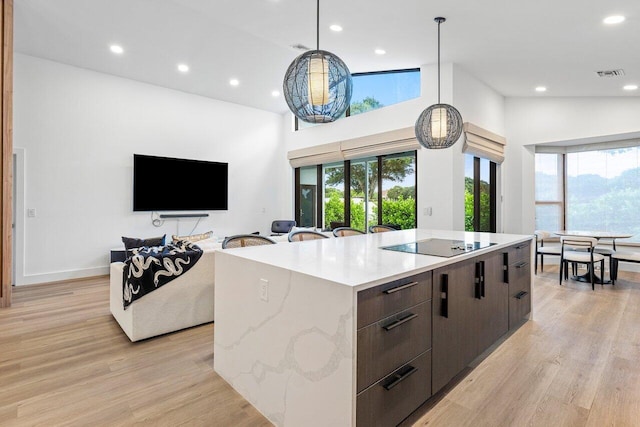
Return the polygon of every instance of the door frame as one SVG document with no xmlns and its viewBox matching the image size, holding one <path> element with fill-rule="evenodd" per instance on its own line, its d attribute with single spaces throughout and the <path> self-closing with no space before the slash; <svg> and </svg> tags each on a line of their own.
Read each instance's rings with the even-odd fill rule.
<svg viewBox="0 0 640 427">
<path fill-rule="evenodd" d="M 25 217 L 25 164 L 26 166 L 25 158 L 26 156 L 24 148 L 14 148 L 13 155 L 15 160 L 14 179 L 14 183 L 15 197 L 14 201 L 15 207 L 15 216 L 13 219 L 14 228 L 13 229 L 13 236 L 14 242 L 13 247 L 15 251 L 13 254 L 13 269 L 14 285 L 20 285 L 24 284 L 24 257 Z"/>
</svg>

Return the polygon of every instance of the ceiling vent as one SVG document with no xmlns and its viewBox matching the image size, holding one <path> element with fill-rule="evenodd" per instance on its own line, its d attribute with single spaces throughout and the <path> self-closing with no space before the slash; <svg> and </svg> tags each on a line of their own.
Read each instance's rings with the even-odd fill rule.
<svg viewBox="0 0 640 427">
<path fill-rule="evenodd" d="M 613 70 L 597 71 L 598 76 L 601 77 L 616 77 L 623 76 L 625 75 L 624 70 L 620 69 L 616 69 L 618 70 Z"/>
<path fill-rule="evenodd" d="M 297 50 L 308 51 L 312 50 L 312 49 L 304 45 L 300 44 L 294 44 L 289 46 Z"/>
</svg>

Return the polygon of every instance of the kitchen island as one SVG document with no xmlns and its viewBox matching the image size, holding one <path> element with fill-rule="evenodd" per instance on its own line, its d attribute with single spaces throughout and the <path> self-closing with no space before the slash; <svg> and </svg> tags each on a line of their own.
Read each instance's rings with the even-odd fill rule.
<svg viewBox="0 0 640 427">
<path fill-rule="evenodd" d="M 520 326 L 528 317 L 531 310 L 531 286 L 532 236 L 428 230 L 419 229 L 227 250 L 216 253 L 214 369 L 244 397 L 277 426 L 346 426 L 396 425 L 446 384 L 476 357 L 507 332 Z M 400 252 L 382 248 L 420 241 L 435 242 L 439 239 L 455 240 L 451 257 Z"/>
</svg>

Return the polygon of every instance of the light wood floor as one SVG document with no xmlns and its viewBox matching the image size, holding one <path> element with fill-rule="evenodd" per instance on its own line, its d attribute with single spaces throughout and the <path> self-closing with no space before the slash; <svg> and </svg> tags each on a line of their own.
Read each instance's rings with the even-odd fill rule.
<svg viewBox="0 0 640 427">
<path fill-rule="evenodd" d="M 108 313 L 108 279 L 100 278 L 69 283 L 15 288 L 13 307 L 0 310 L 0 426 L 112 425 L 195 426 L 259 426 L 270 424 L 213 371 L 213 324 L 206 325 L 132 344 Z M 511 336 L 454 387 L 413 414 L 403 425 L 456 426 L 640 426 L 640 274 L 623 273 L 615 287 L 608 285 L 591 290 L 589 285 L 570 282 L 560 288 L 557 283 L 557 269 L 538 276 L 534 285 L 534 318 Z"/>
</svg>

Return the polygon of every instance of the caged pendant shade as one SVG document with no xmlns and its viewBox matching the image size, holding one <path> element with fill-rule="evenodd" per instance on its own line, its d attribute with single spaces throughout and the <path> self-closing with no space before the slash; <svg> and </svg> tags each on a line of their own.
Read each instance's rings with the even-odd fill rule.
<svg viewBox="0 0 640 427">
<path fill-rule="evenodd" d="M 330 52 L 319 49 L 319 0 L 317 0 L 317 48 L 302 54 L 293 61 L 286 71 L 283 84 L 283 93 L 289 108 L 298 119 L 310 123 L 325 123 L 332 122 L 342 116 L 350 104 L 352 92 L 352 80 L 350 71 L 344 62 L 338 57 Z"/>
<path fill-rule="evenodd" d="M 438 103 L 430 106 L 421 113 L 416 122 L 415 127 L 415 131 L 416 137 L 421 145 L 429 149 L 434 149 L 447 148 L 453 145 L 459 138 L 462 132 L 462 127 L 463 123 L 461 115 L 457 109 L 450 105 L 440 103 L 440 24 L 447 19 L 438 17 L 434 19 L 438 24 Z"/>
</svg>

